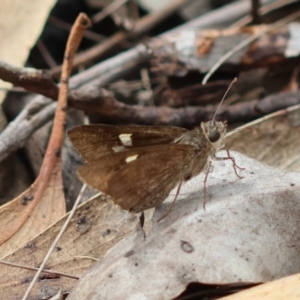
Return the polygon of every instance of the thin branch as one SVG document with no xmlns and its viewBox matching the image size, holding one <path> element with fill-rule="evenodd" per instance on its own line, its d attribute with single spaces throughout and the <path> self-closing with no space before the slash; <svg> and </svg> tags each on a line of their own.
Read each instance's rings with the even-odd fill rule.
<svg viewBox="0 0 300 300">
<path fill-rule="evenodd" d="M 104 42 L 93 47 L 77 55 L 74 61 L 73 68 L 83 64 L 86 64 L 100 57 L 105 53 L 106 53 L 121 42 L 126 39 L 135 37 L 150 30 L 152 28 L 168 16 L 174 13 L 181 6 L 187 1 L 185 0 L 174 0 L 168 7 L 146 16 L 137 21 L 132 31 L 128 32 L 120 31 L 113 35 Z M 59 66 L 49 70 L 53 76 L 57 76 L 61 71 L 61 66 Z"/>
<path fill-rule="evenodd" d="M 16 151 L 25 145 L 29 137 L 39 128 L 48 122 L 53 119 L 54 114 L 56 106 L 56 103 L 53 104 L 51 100 L 44 97 L 38 97 L 40 98 L 35 98 L 35 100 L 26 105 L 19 115 L 12 121 L 9 124 L 1 134 L 0 137 L 0 161 L 2 161 L 12 153 Z"/>
<path fill-rule="evenodd" d="M 148 48 L 143 44 L 138 44 L 136 47 L 132 48 L 104 61 L 99 63 L 85 71 L 76 75 L 71 77 L 70 87 L 75 88 L 91 81 L 99 86 L 103 86 L 111 82 L 120 76 L 123 76 L 129 73 L 140 64 L 148 60 L 149 58 Z M 164 33 L 159 36 L 167 36 L 183 30 L 194 28 L 200 28 L 219 27 L 227 23 L 240 18 L 249 12 L 251 8 L 249 0 L 234 2 L 204 15 Z M 269 0 L 262 0 L 262 4 L 272 2 Z"/>
<path fill-rule="evenodd" d="M 68 32 L 70 32 L 72 25 L 53 16 L 49 16 L 49 17 L 48 21 L 55 26 L 60 28 Z M 106 38 L 105 36 L 94 32 L 90 30 L 86 30 L 84 34 L 85 39 L 89 39 L 96 42 L 104 42 L 102 41 Z"/>
<path fill-rule="evenodd" d="M 39 269 L 39 268 L 27 266 L 10 262 L 5 261 L 1 260 L 0 259 L 0 264 L 6 265 L 12 267 L 34 271 L 38 271 Z M 81 277 L 65 273 L 53 270 L 45 269 L 44 268 L 42 272 L 45 273 L 57 275 L 64 277 L 78 280 Z"/>
<path fill-rule="evenodd" d="M 40 38 L 37 43 L 37 47 L 39 50 L 46 63 L 47 63 L 50 68 L 53 68 L 57 66 L 57 65 L 54 59 L 51 55 L 50 53 Z"/>
<path fill-rule="evenodd" d="M 113 12 L 122 6 L 129 1 L 127 0 L 116 0 L 104 8 L 103 9 L 103 10 L 95 15 L 91 18 L 92 23 L 97 23 L 104 19 L 104 18 L 108 16 Z"/>
<path fill-rule="evenodd" d="M 31 92 L 40 94 L 44 95 L 49 98 L 53 99 L 57 99 L 58 93 L 58 88 L 48 71 L 29 68 L 16 67 L 9 64 L 0 60 L 0 80 L 7 81 L 15 85 L 22 87 Z"/>
<path fill-rule="evenodd" d="M 113 99 L 102 99 L 99 102 L 96 96 L 97 92 L 89 89 L 89 97 L 84 100 L 81 96 L 79 102 L 72 101 L 72 107 L 83 110 L 88 113 L 96 115 L 104 122 L 112 123 L 125 124 L 156 125 L 161 125 L 178 126 L 192 128 L 198 125 L 201 121 L 211 120 L 216 110 L 217 105 L 213 105 L 204 107 L 187 106 L 182 108 L 173 108 L 164 106 L 160 107 L 145 107 L 125 104 Z M 282 92 L 268 96 L 263 99 L 240 103 L 223 108 L 217 118 L 228 121 L 228 123 L 242 122 L 249 121 L 275 111 L 300 103 L 300 91 Z"/>
</svg>

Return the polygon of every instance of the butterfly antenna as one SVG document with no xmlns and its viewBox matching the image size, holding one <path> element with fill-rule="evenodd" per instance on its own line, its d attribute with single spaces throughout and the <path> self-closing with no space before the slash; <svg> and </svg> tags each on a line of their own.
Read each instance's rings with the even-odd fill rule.
<svg viewBox="0 0 300 300">
<path fill-rule="evenodd" d="M 238 78 L 234 78 L 232 82 L 230 84 L 223 97 L 213 117 L 212 121 L 214 122 L 215 120 L 215 118 L 217 114 L 218 113 L 221 106 L 223 102 L 229 91 L 234 83 L 236 83 L 237 79 Z"/>
</svg>

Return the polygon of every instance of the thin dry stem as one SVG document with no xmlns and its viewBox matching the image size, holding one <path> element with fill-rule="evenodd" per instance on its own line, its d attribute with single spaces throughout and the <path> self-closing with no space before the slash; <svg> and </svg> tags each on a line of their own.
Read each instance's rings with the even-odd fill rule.
<svg viewBox="0 0 300 300">
<path fill-rule="evenodd" d="M 0 259 L 0 264 L 6 265 L 12 267 L 34 271 L 38 271 L 39 269 L 39 268 L 27 266 L 10 262 L 5 261 L 1 260 Z M 78 280 L 80 277 L 58 271 L 53 270 L 43 269 L 42 272 L 45 273 L 58 275 L 60 276 L 69 278 Z"/>
</svg>

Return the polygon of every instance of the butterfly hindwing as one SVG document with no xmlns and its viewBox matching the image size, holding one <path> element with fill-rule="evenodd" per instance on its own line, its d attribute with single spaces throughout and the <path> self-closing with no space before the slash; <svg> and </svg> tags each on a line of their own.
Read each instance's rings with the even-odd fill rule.
<svg viewBox="0 0 300 300">
<path fill-rule="evenodd" d="M 182 180 L 186 161 L 191 161 L 190 156 L 194 154 L 195 147 L 190 145 L 175 144 L 163 145 L 145 147 L 117 153 L 113 155 L 107 155 L 93 162 L 88 162 L 79 169 L 79 175 L 86 183 L 99 190 L 111 196 L 113 201 L 124 209 L 138 212 L 159 205 L 168 195 L 173 188 Z M 169 154 L 166 160 L 166 153 Z"/>
</svg>

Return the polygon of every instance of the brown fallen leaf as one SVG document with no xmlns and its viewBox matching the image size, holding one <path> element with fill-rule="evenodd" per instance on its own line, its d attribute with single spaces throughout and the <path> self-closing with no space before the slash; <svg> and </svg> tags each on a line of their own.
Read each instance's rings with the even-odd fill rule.
<svg viewBox="0 0 300 300">
<path fill-rule="evenodd" d="M 300 105 L 296 105 L 287 109 L 279 111 L 257 120 L 249 123 L 228 134 L 227 135 L 225 140 L 226 148 L 234 150 L 249 156 L 261 162 L 271 166 L 289 170 L 300 171 L 299 141 L 300 139 Z"/>
<path fill-rule="evenodd" d="M 121 209 L 104 196 L 100 196 L 84 203 L 80 206 L 76 212 L 76 216 L 72 219 L 67 229 L 47 264 L 47 268 L 54 271 L 66 273 L 77 276 L 82 276 L 88 268 L 95 264 L 95 261 L 102 258 L 105 253 L 115 244 L 129 235 L 139 226 L 139 218 L 136 216 Z M 65 221 L 68 215 L 66 215 L 23 247 L 3 258 L 3 260 L 28 266 L 39 266 L 52 243 Z M 14 295 L 17 299 L 21 298 L 35 272 L 27 270 L 4 265 L 0 266 L 0 277 L 2 278 L 0 286 L 0 294 L 3 299 L 10 299 L 10 295 Z M 62 286 L 64 292 L 69 291 L 77 281 L 73 279 L 61 276 L 52 279 L 46 280 L 48 274 L 44 273 L 42 275 L 44 279 L 37 282 L 33 289 L 31 296 L 35 299 L 39 296 L 49 297 L 54 295 L 57 290 Z"/>
<path fill-rule="evenodd" d="M 59 159 L 55 165 L 50 178 L 43 195 L 40 200 L 32 198 L 34 193 L 34 190 L 39 183 L 39 179 L 34 182 L 32 186 L 20 195 L 10 202 L 0 207 L 0 228 L 3 228 L 0 232 L 0 256 L 3 257 L 23 246 L 36 236 L 47 227 L 62 217 L 65 213 L 65 202 L 63 190 L 63 186 L 61 172 L 61 163 Z"/>
</svg>

